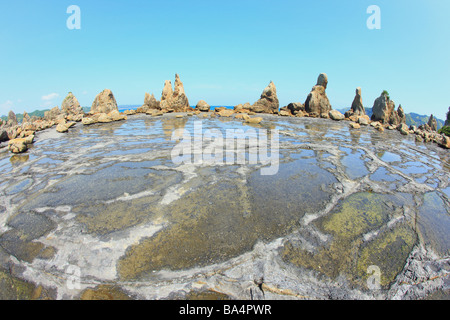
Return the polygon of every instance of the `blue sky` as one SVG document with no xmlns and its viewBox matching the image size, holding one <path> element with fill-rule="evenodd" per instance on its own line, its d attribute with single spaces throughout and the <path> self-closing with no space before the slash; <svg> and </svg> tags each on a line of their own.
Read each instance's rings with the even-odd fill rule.
<svg viewBox="0 0 450 320">
<path fill-rule="evenodd" d="M 0 114 L 6 114 L 10 109 L 20 112 L 59 106 L 67 93 L 72 90 L 83 106 L 90 106 L 96 94 L 107 88 L 111 89 L 120 105 L 137 105 L 143 103 L 145 92 L 154 93 L 159 100 L 165 79 L 174 81 L 175 72 L 181 76 L 191 106 L 203 98 L 211 105 L 234 105 L 247 102 L 254 103 L 271 80 L 275 82 L 281 106 L 294 102 L 304 102 L 319 74 L 325 71 L 330 79 L 327 93 L 334 109 L 350 107 L 357 87 L 361 86 L 364 105 L 370 107 L 383 90 L 388 90 L 396 105 L 401 104 L 407 113 L 433 114 L 439 118 L 444 118 L 450 104 L 450 0 L 396 0 L 296 1 L 282 0 L 182 0 L 139 1 L 135 0 L 41 0 L 0 0 Z M 68 30 L 66 20 L 71 16 L 65 12 L 71 4 L 81 7 L 81 30 Z M 365 24 L 370 15 L 366 11 L 371 4 L 381 8 L 381 30 L 369 30 Z"/>
</svg>

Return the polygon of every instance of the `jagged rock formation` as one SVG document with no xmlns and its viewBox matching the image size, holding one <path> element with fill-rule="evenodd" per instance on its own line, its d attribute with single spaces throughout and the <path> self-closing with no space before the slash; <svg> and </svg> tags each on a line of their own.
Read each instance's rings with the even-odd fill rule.
<svg viewBox="0 0 450 320">
<path fill-rule="evenodd" d="M 351 112 L 351 115 L 359 116 L 363 116 L 367 113 L 365 113 L 365 109 L 363 105 L 361 93 L 361 88 L 359 87 L 357 88 L 356 89 L 356 94 L 352 104 L 350 112 Z"/>
<path fill-rule="evenodd" d="M 437 121 L 434 117 L 432 113 L 431 115 L 427 124 L 428 124 L 428 125 L 432 131 L 437 131 Z"/>
<path fill-rule="evenodd" d="M 90 112 L 92 114 L 101 113 L 105 113 L 107 114 L 112 112 L 113 111 L 118 111 L 118 108 L 116 100 L 113 94 L 110 89 L 105 89 L 94 98 Z"/>
<path fill-rule="evenodd" d="M 192 108 L 190 107 L 188 99 L 185 93 L 183 84 L 180 79 L 178 74 L 176 74 L 175 79 L 174 90 L 172 90 L 172 86 L 170 81 L 166 80 L 162 93 L 161 101 L 160 106 L 163 111 L 172 112 L 183 112 L 192 111 Z"/>
<path fill-rule="evenodd" d="M 210 105 L 206 102 L 204 100 L 200 100 L 197 104 L 195 109 L 202 112 L 209 112 L 210 110 Z"/>
<path fill-rule="evenodd" d="M 44 114 L 44 120 L 51 121 L 56 121 L 56 120 L 64 118 L 64 116 L 58 106 L 57 106 L 46 112 Z"/>
<path fill-rule="evenodd" d="M 269 85 L 265 88 L 259 100 L 254 103 L 250 108 L 250 111 L 257 113 L 270 113 L 268 114 L 278 113 L 279 105 L 279 101 L 277 95 L 276 88 L 272 80 Z"/>
<path fill-rule="evenodd" d="M 371 120 L 374 121 L 378 121 L 383 124 L 390 124 L 396 126 L 402 123 L 405 123 L 406 121 L 405 115 L 403 109 L 400 105 L 397 111 L 395 109 L 395 105 L 394 101 L 390 100 L 390 98 L 386 92 L 383 92 L 375 101 L 373 107 L 373 114 Z"/>
<path fill-rule="evenodd" d="M 153 94 L 145 93 L 144 104 L 135 111 L 138 113 L 146 113 L 152 110 L 161 110 L 160 102 L 156 100 L 156 99 Z"/>
<path fill-rule="evenodd" d="M 18 122 L 15 114 L 11 109 L 11 112 L 10 110 L 8 114 L 7 125 L 9 126 L 13 126 L 18 125 Z"/>
<path fill-rule="evenodd" d="M 27 112 L 25 111 L 24 110 L 22 123 L 30 123 L 32 122 L 31 118 Z"/>
<path fill-rule="evenodd" d="M 61 112 L 66 116 L 74 116 L 83 115 L 84 113 L 83 109 L 80 104 L 76 97 L 74 96 L 72 92 L 69 92 L 65 99 L 63 101 L 61 107 Z"/>
<path fill-rule="evenodd" d="M 447 117 L 444 125 L 446 126 L 450 126 L 450 106 L 447 113 Z"/>
<path fill-rule="evenodd" d="M 326 88 L 328 83 L 328 79 L 327 74 L 323 73 L 319 75 L 317 83 L 312 89 L 306 100 L 305 104 L 305 111 L 311 115 L 309 116 L 313 116 L 320 117 L 318 116 L 328 117 L 329 111 L 331 111 L 332 107 L 326 94 Z"/>
<path fill-rule="evenodd" d="M 239 104 L 234 107 L 234 111 L 238 113 L 246 113 L 250 112 L 251 106 L 249 102 L 248 102 L 244 104 Z"/>
</svg>

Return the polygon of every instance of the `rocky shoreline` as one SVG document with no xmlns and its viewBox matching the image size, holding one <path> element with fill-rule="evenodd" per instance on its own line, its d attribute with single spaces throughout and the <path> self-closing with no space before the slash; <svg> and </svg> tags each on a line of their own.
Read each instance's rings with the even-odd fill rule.
<svg viewBox="0 0 450 320">
<path fill-rule="evenodd" d="M 156 117 L 136 113 L 131 121 L 84 125 L 80 122 L 70 128 L 71 134 L 61 134 L 54 128 L 36 133 L 36 146 L 27 154 L 14 156 L 27 161 L 2 159 L 0 210 L 3 210 L 0 239 L 0 291 L 3 297 L 27 299 L 291 299 L 422 299 L 448 296 L 450 268 L 447 237 L 439 229 L 439 225 L 449 225 L 445 215 L 449 203 L 448 152 L 434 144 L 417 144 L 394 131 L 381 132 L 368 125 L 355 131 L 342 121 L 307 117 L 302 119 L 260 113 L 262 121 L 258 128 L 275 127 L 280 129 L 280 174 L 266 179 L 258 175 L 258 166 L 173 165 L 170 160 L 170 135 L 174 128 L 192 129 L 196 119 L 193 112 L 175 112 Z M 216 111 L 205 113 L 205 127 L 223 129 L 239 125 L 244 120 L 218 115 Z M 367 288 L 367 268 L 375 264 L 382 270 L 381 289 Z M 74 274 L 70 267 L 80 267 L 80 288 L 68 287 Z M 428 225 L 424 219 L 428 211 L 432 214 L 441 223 Z M 392 143 L 385 144 L 386 136 Z"/>
<path fill-rule="evenodd" d="M 123 113 L 119 113 L 116 100 L 111 90 L 107 89 L 98 94 L 92 104 L 90 112 L 85 113 L 74 95 L 70 92 L 62 102 L 61 109 L 56 107 L 45 113 L 44 118 L 30 117 L 25 111 L 23 121 L 19 124 L 13 111 L 9 112 L 7 122 L 0 125 L 0 148 L 7 141 L 9 151 L 14 154 L 26 152 L 29 145 L 33 144 L 35 133 L 56 126 L 56 130 L 61 133 L 66 133 L 77 122 L 87 125 L 117 121 L 126 120 L 128 115 L 139 114 L 146 114 L 152 116 L 160 116 L 166 113 L 179 112 L 185 112 L 205 117 L 205 113 L 210 113 L 210 117 L 233 117 L 248 123 L 259 124 L 263 118 L 254 115 L 267 114 L 273 114 L 286 117 L 306 117 L 331 119 L 337 121 L 349 121 L 349 126 L 354 129 L 358 129 L 362 125 L 370 125 L 380 131 L 389 130 L 397 130 L 403 135 L 414 134 L 417 142 L 433 142 L 446 149 L 450 149 L 450 139 L 447 135 L 438 133 L 436 121 L 432 114 L 427 125 L 407 127 L 405 119 L 405 114 L 401 104 L 396 111 L 394 102 L 390 99 L 389 95 L 385 90 L 375 101 L 373 107 L 373 114 L 371 118 L 366 115 L 362 99 L 362 90 L 358 87 L 350 110 L 343 114 L 336 110 L 333 110 L 326 93 L 328 82 L 328 76 L 322 73 L 306 99 L 305 103 L 294 102 L 280 108 L 275 85 L 272 81 L 264 90 L 260 98 L 252 105 L 248 103 L 236 105 L 233 110 L 222 107 L 215 108 L 211 113 L 209 104 L 203 100 L 199 101 L 195 108 L 191 107 L 178 74 L 176 74 L 174 89 L 170 81 L 165 81 L 160 102 L 153 95 L 146 92 L 143 105 L 136 110 L 127 110 Z M 450 124 L 447 119 L 446 125 Z"/>
<path fill-rule="evenodd" d="M 119 113 L 113 93 L 106 89 L 95 98 L 91 112 L 85 114 L 76 99 L 70 92 L 60 108 L 51 109 L 41 120 L 28 117 L 19 125 L 12 112 L 5 131 L 14 139 L 4 141 L 0 161 L 0 295 L 5 299 L 255 299 L 421 299 L 448 298 L 450 291 L 450 218 L 449 154 L 445 137 L 437 133 L 433 120 L 419 129 L 405 126 L 403 108 L 395 106 L 385 91 L 375 102 L 373 118 L 365 114 L 361 89 L 357 88 L 351 109 L 343 115 L 332 108 L 326 95 L 327 77 L 322 74 L 304 103 L 292 103 L 280 109 L 275 85 L 271 82 L 256 102 L 237 105 L 233 110 L 221 107 L 211 110 L 207 102 L 201 101 L 191 109 L 178 75 L 173 89 L 166 80 L 161 101 L 147 93 L 140 108 Z M 184 128 L 193 133 L 199 118 L 206 129 L 224 131 L 230 128 L 278 129 L 280 138 L 277 175 L 264 177 L 258 173 L 264 164 L 174 164 L 170 156 L 174 146 L 173 131 Z M 370 280 L 374 266 L 380 269 L 379 287 L 372 288 Z M 251 149 L 244 147 L 232 153 L 250 156 Z M 79 270 L 76 287 L 71 283 Z M 27 153 L 25 147 L 36 143 Z"/>
</svg>

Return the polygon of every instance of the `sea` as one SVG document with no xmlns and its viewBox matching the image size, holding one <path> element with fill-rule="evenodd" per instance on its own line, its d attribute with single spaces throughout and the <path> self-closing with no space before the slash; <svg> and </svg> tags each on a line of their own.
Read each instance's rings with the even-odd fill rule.
<svg viewBox="0 0 450 320">
<path fill-rule="evenodd" d="M 119 112 L 123 112 L 126 110 L 135 110 L 140 107 L 142 106 L 140 105 L 119 105 L 118 108 Z M 213 110 L 218 107 L 224 107 L 228 109 L 234 109 L 234 106 L 212 106 L 211 105 L 210 110 Z M 191 107 L 195 109 L 195 106 L 191 106 Z"/>
</svg>

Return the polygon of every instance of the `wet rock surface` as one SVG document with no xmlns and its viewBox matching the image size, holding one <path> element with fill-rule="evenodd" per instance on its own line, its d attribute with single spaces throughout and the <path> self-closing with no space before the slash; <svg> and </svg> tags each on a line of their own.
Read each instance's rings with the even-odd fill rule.
<svg viewBox="0 0 450 320">
<path fill-rule="evenodd" d="M 417 143 L 412 135 L 404 136 L 396 130 L 379 131 L 371 125 L 353 129 L 346 123 L 325 119 L 282 117 L 262 114 L 260 124 L 246 124 L 234 117 L 202 118 L 198 116 L 180 117 L 173 113 L 158 117 L 131 115 L 124 121 L 89 125 L 75 124 L 64 136 L 51 129 L 36 133 L 34 146 L 20 156 L 0 151 L 0 296 L 6 299 L 328 299 L 421 299 L 448 296 L 450 287 L 450 153 L 436 145 Z M 227 129 L 280 130 L 278 170 L 275 175 L 262 175 L 261 170 L 268 164 L 232 163 L 173 163 L 171 153 L 181 136 L 173 135 L 176 129 L 186 129 L 196 138 L 195 121 L 201 121 L 203 130 L 218 130 L 225 135 Z M 233 152 L 248 160 L 253 150 L 244 147 Z"/>
</svg>

